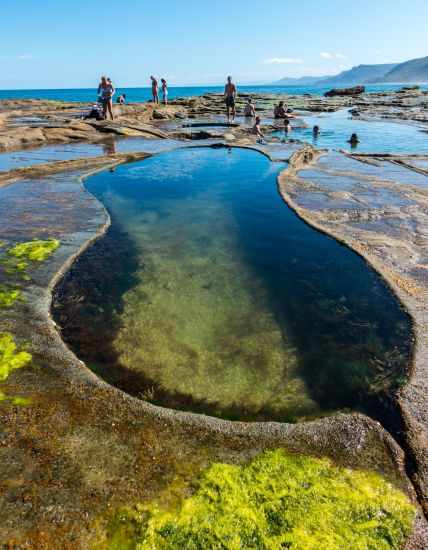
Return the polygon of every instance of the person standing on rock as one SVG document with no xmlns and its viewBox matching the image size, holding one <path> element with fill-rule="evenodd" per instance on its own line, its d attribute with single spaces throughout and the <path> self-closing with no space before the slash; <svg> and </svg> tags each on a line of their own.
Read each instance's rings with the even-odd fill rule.
<svg viewBox="0 0 428 550">
<path fill-rule="evenodd" d="M 101 102 L 103 107 L 103 111 L 104 119 L 107 119 L 107 110 L 110 115 L 112 122 L 114 118 L 112 107 L 112 100 L 115 90 L 112 83 L 110 79 L 102 75 L 101 80 L 98 89 L 98 94 L 101 98 Z"/>
<path fill-rule="evenodd" d="M 237 92 L 236 86 L 232 81 L 232 76 L 227 76 L 227 82 L 225 86 L 224 96 L 227 112 L 227 117 L 229 123 L 232 115 L 232 123 L 235 119 L 236 111 L 235 104 Z"/>
<path fill-rule="evenodd" d="M 163 102 L 166 106 L 168 102 L 168 89 L 167 82 L 163 77 L 161 80 L 161 86 Z"/>
<path fill-rule="evenodd" d="M 255 120 L 255 123 L 252 129 L 252 133 L 257 136 L 257 143 L 264 143 L 264 135 L 261 129 L 261 117 L 257 116 Z"/>
<path fill-rule="evenodd" d="M 159 96 L 158 94 L 159 88 L 157 79 L 152 75 L 150 78 L 151 80 L 152 93 L 153 101 L 154 103 L 159 104 Z"/>
</svg>

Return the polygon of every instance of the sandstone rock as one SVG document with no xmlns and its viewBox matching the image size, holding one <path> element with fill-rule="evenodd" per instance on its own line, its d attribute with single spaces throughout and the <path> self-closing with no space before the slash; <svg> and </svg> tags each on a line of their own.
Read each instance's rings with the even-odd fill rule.
<svg viewBox="0 0 428 550">
<path fill-rule="evenodd" d="M 36 145 L 45 141 L 45 136 L 40 128 L 20 127 L 7 132 L 0 134 L 0 150 L 7 150 L 18 149 L 32 144 Z"/>
</svg>

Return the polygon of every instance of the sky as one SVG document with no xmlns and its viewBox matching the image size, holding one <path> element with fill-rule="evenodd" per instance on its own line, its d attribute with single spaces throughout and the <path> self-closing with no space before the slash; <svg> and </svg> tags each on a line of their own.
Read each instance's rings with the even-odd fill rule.
<svg viewBox="0 0 428 550">
<path fill-rule="evenodd" d="M 206 85 L 223 83 L 229 73 L 240 84 L 271 83 L 283 77 L 318 76 L 334 74 L 358 64 L 393 63 L 428 55 L 427 25 L 428 17 L 428 0 L 360 0 L 356 2 L 336 0 L 165 0 L 157 2 L 144 0 L 75 0 L 68 2 L 53 0 L 1 0 L 0 35 L 0 89 L 87 88 L 96 86 L 102 73 L 110 76 L 118 87 L 147 87 L 150 74 L 167 78 L 169 85 Z"/>
</svg>

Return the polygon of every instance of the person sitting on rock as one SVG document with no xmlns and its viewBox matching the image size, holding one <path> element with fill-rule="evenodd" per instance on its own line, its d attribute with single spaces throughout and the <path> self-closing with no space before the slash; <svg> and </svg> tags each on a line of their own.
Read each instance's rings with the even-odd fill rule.
<svg viewBox="0 0 428 550">
<path fill-rule="evenodd" d="M 287 106 L 283 104 L 285 103 L 282 101 L 280 101 L 278 105 L 274 107 L 274 118 L 278 119 L 279 118 L 285 118 L 287 115 Z"/>
<path fill-rule="evenodd" d="M 122 105 L 125 104 L 126 100 L 126 94 L 123 94 L 119 95 L 116 101 L 117 103 Z"/>
<path fill-rule="evenodd" d="M 103 110 L 99 103 L 95 103 L 97 104 L 93 104 L 88 113 L 83 116 L 84 119 L 104 120 Z"/>
<path fill-rule="evenodd" d="M 161 85 L 163 102 L 166 106 L 168 102 L 168 89 L 167 82 L 163 77 L 161 80 Z"/>
<path fill-rule="evenodd" d="M 244 112 L 244 116 L 253 118 L 256 116 L 255 111 L 255 107 L 253 103 L 251 98 L 249 98 L 247 104 L 245 105 Z"/>
</svg>

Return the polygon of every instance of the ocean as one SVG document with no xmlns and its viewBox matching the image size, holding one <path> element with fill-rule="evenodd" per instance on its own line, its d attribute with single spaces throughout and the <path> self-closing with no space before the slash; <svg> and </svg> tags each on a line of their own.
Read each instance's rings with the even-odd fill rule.
<svg viewBox="0 0 428 550">
<path fill-rule="evenodd" d="M 84 88 L 80 89 L 66 89 L 0 90 L 0 100 L 5 99 L 39 99 L 56 100 L 70 102 L 91 102 L 96 101 L 97 97 L 96 88 Z M 308 94 L 321 95 L 332 87 L 290 86 L 239 86 L 238 82 L 238 90 L 247 93 L 264 93 L 298 95 Z M 199 96 L 208 93 L 223 92 L 223 86 L 195 86 L 193 87 L 169 87 L 169 99 L 173 99 L 181 97 Z M 116 87 L 117 94 L 126 94 L 127 102 L 142 102 L 151 99 L 151 89 L 147 87 L 135 88 L 126 88 Z M 394 91 L 400 89 L 405 84 L 386 84 L 380 85 L 365 86 L 368 92 Z M 422 88 L 428 91 L 428 84 L 423 84 Z"/>
</svg>

